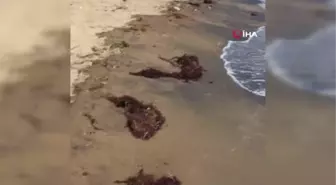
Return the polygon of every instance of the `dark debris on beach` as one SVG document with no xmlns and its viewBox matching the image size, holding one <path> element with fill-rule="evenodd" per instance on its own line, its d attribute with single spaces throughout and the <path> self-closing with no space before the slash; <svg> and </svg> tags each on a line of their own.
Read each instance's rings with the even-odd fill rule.
<svg viewBox="0 0 336 185">
<path fill-rule="evenodd" d="M 118 184 L 135 185 L 182 185 L 181 181 L 174 176 L 164 176 L 157 179 L 154 176 L 154 175 L 144 173 L 143 169 L 141 169 L 137 174 L 136 176 L 130 177 L 125 180 L 120 181 L 116 181 L 114 182 Z"/>
<path fill-rule="evenodd" d="M 192 6 L 199 7 L 203 4 L 206 4 L 211 5 L 209 4 L 214 4 L 214 1 L 212 0 L 204 0 L 200 1 L 187 1 L 186 3 Z"/>
<path fill-rule="evenodd" d="M 199 8 L 203 5 L 209 6 L 215 4 L 214 0 L 202 0 L 194 1 L 196 0 L 191 0 L 189 1 L 183 1 L 180 3 L 185 3 L 194 7 Z"/>
<path fill-rule="evenodd" d="M 173 16 L 177 15 L 175 14 L 182 15 L 177 17 L 178 19 L 183 18 L 187 17 L 186 16 L 176 12 L 180 11 L 179 10 L 180 5 L 187 5 L 195 8 L 198 9 L 202 7 L 204 5 L 207 7 L 211 7 L 216 2 L 213 0 L 190 0 L 186 1 L 176 0 L 172 2 L 168 5 L 167 11 L 166 9 L 165 13 L 170 17 Z"/>
<path fill-rule="evenodd" d="M 162 114 L 154 105 L 150 104 L 145 104 L 133 97 L 127 95 L 119 97 L 109 95 L 105 98 L 116 106 L 116 107 L 124 109 L 124 114 L 127 120 L 126 126 L 135 138 L 144 140 L 148 140 L 152 138 L 162 127 L 165 122 L 165 118 Z"/>
<path fill-rule="evenodd" d="M 194 55 L 189 55 L 185 54 L 183 55 L 178 57 L 174 57 L 170 59 L 162 58 L 164 57 L 158 57 L 162 60 L 168 62 L 174 66 L 180 69 L 180 71 L 176 72 L 167 72 L 152 68 L 150 68 L 144 69 L 138 72 L 132 72 L 129 74 L 136 76 L 140 76 L 148 78 L 152 78 L 154 79 L 166 77 L 169 78 L 173 78 L 187 82 L 192 81 L 198 81 L 202 77 L 204 72 L 204 68 L 200 65 L 198 57 Z"/>
</svg>

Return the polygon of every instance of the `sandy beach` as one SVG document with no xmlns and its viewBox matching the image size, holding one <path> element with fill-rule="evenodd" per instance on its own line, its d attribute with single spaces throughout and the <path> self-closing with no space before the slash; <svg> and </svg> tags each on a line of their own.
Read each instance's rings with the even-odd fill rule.
<svg viewBox="0 0 336 185">
<path fill-rule="evenodd" d="M 132 16 L 139 14 L 158 15 L 169 1 L 170 0 L 147 1 L 146 3 L 137 1 L 127 1 L 113 0 L 109 1 L 99 0 L 100 1 L 88 0 L 84 1 L 80 0 L 71 0 L 70 4 L 71 16 L 71 84 L 82 82 L 87 76 L 79 71 L 79 70 L 91 65 L 92 57 L 102 57 L 103 53 L 99 53 L 93 54 L 95 50 L 97 52 L 102 51 L 102 39 L 97 38 L 96 34 L 104 31 L 111 30 L 115 28 L 123 26 L 127 23 L 132 20 Z M 89 55 L 89 57 L 84 57 Z M 73 88 L 72 84 L 71 88 Z"/>
<path fill-rule="evenodd" d="M 76 181 L 89 184 L 104 184 L 133 175 L 141 168 L 154 175 L 173 174 L 185 184 L 201 185 L 208 184 L 256 184 L 334 184 L 334 100 L 325 99 L 289 88 L 271 77 L 270 95 L 267 99 L 271 105 L 264 107 L 263 101 L 239 88 L 226 75 L 219 57 L 222 48 L 231 36 L 231 30 L 238 27 L 244 29 L 255 29 L 264 24 L 264 16 L 260 7 L 237 2 L 219 1 L 212 6 L 202 5 L 198 8 L 181 3 L 171 8 L 176 10 L 165 15 L 157 16 L 140 15 L 125 27 L 103 32 L 97 35 L 105 40 L 104 44 L 112 54 L 97 60 L 93 60 L 93 66 L 85 70 L 91 77 L 76 87 L 79 93 L 73 106 L 72 113 L 77 130 L 72 144 L 76 149 L 73 160 L 77 170 Z M 122 123 L 126 122 L 121 109 L 116 108 L 102 97 L 106 92 L 119 96 L 128 95 L 138 98 L 142 101 L 154 103 L 166 118 L 166 125 L 149 142 L 133 138 L 128 129 Z M 185 53 L 198 55 L 201 63 L 207 71 L 200 81 L 193 83 L 184 83 L 174 79 L 152 79 L 130 76 L 129 73 L 150 67 L 166 71 L 174 70 L 170 65 L 159 60 L 158 55 L 168 58 L 179 56 Z M 314 7 L 310 4 L 299 11 L 313 10 L 304 18 L 314 17 Z M 273 37 L 293 37 L 288 29 L 286 36 L 283 32 L 274 32 Z M 82 116 L 82 112 L 88 113 L 95 119 L 93 128 L 91 121 Z M 280 20 L 282 14 L 274 10 L 273 20 Z M 291 7 L 294 13 L 298 7 L 288 3 L 286 8 Z M 256 12 L 257 16 L 252 18 L 250 12 Z M 316 29 L 315 22 L 309 26 Z M 292 21 L 293 26 L 299 22 Z"/>
<path fill-rule="evenodd" d="M 261 116 L 264 111 L 263 101 L 239 88 L 226 76 L 223 66 L 219 56 L 224 45 L 231 36 L 231 30 L 236 27 L 251 29 L 256 28 L 263 24 L 263 14 L 261 8 L 256 5 L 248 5 L 223 1 L 210 6 L 202 4 L 199 8 L 181 3 L 175 4 L 168 9 L 178 9 L 165 15 L 139 15 L 125 27 L 118 28 L 98 34 L 111 55 L 92 61 L 93 65 L 85 70 L 90 75 L 86 81 L 76 86 L 77 94 L 76 100 L 72 106 L 72 114 L 75 126 L 75 136 L 72 141 L 73 153 L 73 161 L 76 173 L 73 178 L 76 182 L 84 184 L 108 184 L 113 181 L 123 179 L 134 174 L 142 168 L 147 172 L 157 175 L 172 174 L 177 176 L 184 184 L 248 184 L 252 181 L 256 184 L 265 180 L 259 178 L 261 173 L 266 173 L 266 168 L 258 170 L 252 170 L 261 159 L 258 155 L 264 155 L 261 128 Z M 166 118 L 166 124 L 152 139 L 145 141 L 134 138 L 125 126 L 126 121 L 121 110 L 115 107 L 107 101 L 101 95 L 107 92 L 116 95 L 130 95 L 142 101 L 155 104 Z M 169 58 L 181 55 L 185 53 L 198 55 L 201 63 L 207 71 L 201 81 L 188 83 L 174 79 L 148 79 L 129 75 L 129 72 L 137 71 L 147 67 L 154 67 L 162 70 L 175 71 L 172 67 L 158 58 L 159 55 Z M 93 122 L 85 117 L 83 113 L 90 114 L 95 119 L 93 128 Z M 251 18 L 250 11 L 258 12 L 260 17 Z M 129 47 L 119 47 L 121 42 L 128 43 Z M 82 176 L 83 172 L 90 175 Z"/>
<path fill-rule="evenodd" d="M 254 30 L 266 24 L 264 10 L 256 4 L 240 1 L 218 0 L 211 4 L 201 3 L 197 5 L 186 2 L 174 2 L 167 0 L 88 0 L 54 1 L 33 0 L 25 2 L 13 0 L 0 2 L 0 10 L 5 16 L 0 16 L 0 20 L 9 25 L 0 32 L 0 64 L 4 66 L 0 70 L 0 184 L 11 185 L 110 185 L 134 175 L 141 169 L 156 176 L 167 175 L 176 177 L 185 185 L 260 185 L 264 184 L 281 185 L 301 185 L 334 185 L 335 143 L 335 106 L 334 101 L 290 88 L 269 76 L 266 104 L 265 98 L 256 96 L 241 88 L 227 75 L 220 57 L 223 48 L 232 37 L 232 29 Z M 147 140 L 136 138 L 130 128 L 135 129 L 142 115 L 135 115 L 136 109 L 129 108 L 121 102 L 118 109 L 106 96 L 111 94 L 117 96 L 127 95 L 154 106 L 165 117 L 165 122 L 156 134 Z M 159 57 L 170 58 L 184 54 L 195 55 L 204 69 L 202 77 L 196 81 L 171 78 L 152 79 L 129 74 L 149 67 L 171 73 L 179 70 Z M 270 38 L 296 37 L 282 27 L 275 26 L 285 23 L 282 11 L 287 10 L 289 15 L 296 15 L 298 5 L 285 0 L 284 5 L 273 2 L 274 12 L 269 18 L 275 22 L 270 28 Z M 316 18 L 311 25 L 307 19 L 304 23 L 314 29 L 324 22 Z M 301 9 L 315 12 L 314 5 L 309 4 Z M 139 120 L 130 127 L 129 119 Z M 304 18 L 310 19 L 315 16 L 309 13 Z M 150 121 L 153 116 L 144 114 Z M 152 107 L 146 107 L 145 111 L 149 112 Z M 298 24 L 297 19 L 290 24 Z"/>
</svg>

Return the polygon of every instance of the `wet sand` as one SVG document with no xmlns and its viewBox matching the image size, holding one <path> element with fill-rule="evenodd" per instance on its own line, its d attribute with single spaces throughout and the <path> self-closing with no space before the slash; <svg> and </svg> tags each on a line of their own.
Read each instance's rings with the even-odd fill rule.
<svg viewBox="0 0 336 185">
<path fill-rule="evenodd" d="M 124 41 L 130 45 L 124 48 L 111 48 L 116 53 L 104 59 L 95 61 L 93 66 L 86 70 L 92 76 L 84 83 L 79 85 L 80 92 L 72 109 L 75 123 L 78 129 L 72 144 L 75 148 L 73 160 L 78 169 L 77 182 L 92 184 L 99 183 L 106 184 L 112 181 L 123 179 L 136 173 L 139 169 L 144 168 L 147 172 L 159 175 L 172 174 L 176 176 L 185 184 L 201 185 L 206 184 L 257 184 L 334 184 L 334 105 L 332 101 L 310 95 L 288 88 L 270 77 L 269 84 L 267 112 L 262 101 L 239 88 L 226 75 L 219 57 L 222 48 L 230 37 L 232 28 L 255 29 L 261 25 L 263 17 L 251 18 L 250 11 L 263 11 L 255 5 L 247 5 L 222 1 L 210 10 L 203 6 L 201 11 L 196 11 L 189 7 L 183 7 L 178 16 L 139 16 L 137 20 L 130 23 L 134 29 L 129 32 L 124 29 L 117 29 L 99 34 L 108 46 Z M 167 125 L 153 138 L 146 142 L 133 138 L 124 126 L 125 120 L 121 112 L 99 96 L 106 92 L 118 95 L 130 95 L 147 102 L 153 102 L 167 119 Z M 171 66 L 159 60 L 158 55 L 168 58 L 184 54 L 196 54 L 207 71 L 203 79 L 198 82 L 188 84 L 172 79 L 151 79 L 129 76 L 128 72 L 134 72 L 147 67 L 153 67 L 163 70 L 174 70 Z M 94 116 L 102 131 L 94 131 L 87 120 L 81 116 L 79 112 L 88 112 Z M 91 174 L 81 178 L 83 170 Z M 103 85 L 96 85 L 102 82 L 103 78 Z"/>
<path fill-rule="evenodd" d="M 209 10 L 207 6 L 202 6 L 202 13 L 186 7 L 179 12 L 188 16 L 181 19 L 164 16 L 140 16 L 142 21 L 133 21 L 141 31 L 126 32 L 119 28 L 98 35 L 106 40 L 107 48 L 114 45 L 107 53 L 113 53 L 105 58 L 93 61 L 93 65 L 85 70 L 90 76 L 87 81 L 78 85 L 76 100 L 71 106 L 69 122 L 69 53 L 49 56 L 57 49 L 69 47 L 69 30 L 54 31 L 48 38 L 54 38 L 55 42 L 45 49 L 30 50 L 28 59 L 26 52 L 18 52 L 10 61 L 31 61 L 19 74 L 24 77 L 10 84 L 2 84 L 2 99 L 0 106 L 0 165 L 0 183 L 8 185 L 70 184 L 81 185 L 108 185 L 133 175 L 143 167 L 147 173 L 159 175 L 173 174 L 179 178 L 183 184 L 201 185 L 208 184 L 256 185 L 265 184 L 296 184 L 301 185 L 334 184 L 334 145 L 334 105 L 332 101 L 300 92 L 285 86 L 270 77 L 266 108 L 263 100 L 249 94 L 233 83 L 225 73 L 222 62 L 219 58 L 222 48 L 230 37 L 232 28 L 240 28 L 253 29 L 263 25 L 263 16 L 251 19 L 249 11 L 262 11 L 258 6 L 222 1 Z M 100 96 L 107 92 L 117 95 L 131 95 L 146 102 L 153 102 L 166 117 L 166 125 L 149 141 L 138 140 L 132 136 L 125 126 L 126 120 L 121 109 L 116 108 Z M 198 56 L 203 66 L 208 70 L 202 80 L 188 84 L 172 79 L 160 79 L 156 80 L 131 76 L 127 74 L 147 67 L 154 67 L 164 70 L 175 70 L 169 65 L 159 60 L 158 54 L 168 58 L 190 52 Z M 97 121 L 95 125 L 100 128 L 95 130 L 83 113 L 90 113 Z M 125 40 L 130 47 L 118 48 L 113 44 Z M 48 24 L 42 26 L 43 30 L 50 30 Z M 35 46 L 32 38 L 28 48 Z M 40 34 L 41 28 L 34 31 Z M 50 61 L 45 63 L 40 63 L 36 61 Z"/>
<path fill-rule="evenodd" d="M 241 89 L 226 76 L 223 64 L 219 57 L 223 46 L 231 36 L 231 30 L 236 27 L 255 29 L 263 23 L 250 17 L 250 11 L 244 10 L 242 7 L 261 12 L 260 8 L 254 5 L 240 7 L 235 3 L 222 2 L 224 4 L 215 4 L 211 10 L 206 6 L 201 6 L 201 11 L 195 12 L 193 7 L 182 7 L 181 13 L 187 17 L 177 18 L 173 16 L 140 16 L 129 24 L 140 31 L 126 31 L 122 28 L 98 34 L 105 39 L 105 43 L 108 47 L 124 41 L 130 45 L 124 48 L 112 48 L 113 51 L 120 50 L 120 54 L 113 54 L 107 58 L 93 62 L 93 66 L 86 70 L 91 75 L 86 82 L 78 85 L 79 92 L 75 102 L 72 106 L 72 114 L 77 130 L 72 143 L 74 156 L 73 161 L 77 167 L 76 181 L 85 184 L 107 184 L 116 180 L 121 180 L 136 173 L 140 168 L 144 168 L 146 172 L 158 175 L 167 174 L 174 174 L 185 184 L 201 185 L 206 184 L 257 184 L 265 181 L 259 177 L 267 168 L 255 170 L 264 156 L 260 117 L 264 111 L 263 102 Z M 107 101 L 99 97 L 106 92 L 118 95 L 130 95 L 146 102 L 153 102 L 166 118 L 166 124 L 150 141 L 144 141 L 133 138 L 125 126 L 126 121 L 120 109 L 116 108 Z M 169 58 L 186 53 L 198 55 L 201 63 L 207 71 L 202 79 L 198 82 L 186 83 L 172 79 L 148 79 L 140 77 L 131 76 L 127 73 L 137 71 L 146 67 L 153 67 L 163 70 L 175 70 L 170 65 L 160 60 L 159 55 Z M 96 124 L 102 131 L 94 130 L 87 119 L 81 115 L 83 112 L 91 114 L 97 120 Z M 84 177 L 81 175 L 84 170 L 90 174 Z"/>
</svg>

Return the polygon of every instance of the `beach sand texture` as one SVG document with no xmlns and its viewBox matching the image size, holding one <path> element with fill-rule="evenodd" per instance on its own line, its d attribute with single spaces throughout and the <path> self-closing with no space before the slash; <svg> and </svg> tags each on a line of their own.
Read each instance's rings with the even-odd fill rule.
<svg viewBox="0 0 336 185">
<path fill-rule="evenodd" d="M 110 55 L 97 60 L 93 60 L 93 65 L 85 70 L 90 76 L 85 82 L 78 85 L 79 92 L 72 106 L 72 116 L 75 129 L 72 140 L 73 154 L 72 162 L 74 166 L 75 172 L 72 178 L 76 183 L 87 184 L 106 184 L 132 175 L 143 167 L 145 171 L 156 175 L 169 174 L 175 175 L 182 180 L 184 184 L 192 184 L 196 185 L 229 183 L 244 184 L 252 180 L 259 181 L 252 176 L 265 171 L 264 170 L 248 175 L 245 179 L 241 178 L 255 166 L 255 159 L 261 151 L 256 149 L 251 149 L 251 145 L 257 148 L 263 144 L 259 133 L 260 123 L 263 107 L 255 97 L 251 97 L 245 92 L 237 87 L 226 75 L 219 57 L 222 48 L 231 32 L 231 27 L 242 26 L 249 28 L 257 27 L 263 22 L 256 20 L 248 22 L 249 14 L 248 10 L 263 11 L 256 6 L 250 6 L 224 1 L 211 9 L 204 4 L 197 12 L 193 6 L 184 6 L 177 8 L 188 16 L 180 19 L 172 15 L 145 15 L 139 16 L 128 25 L 139 30 L 127 31 L 121 28 L 109 30 L 98 35 L 104 39 Z M 151 140 L 145 141 L 133 138 L 125 126 L 126 121 L 120 109 L 116 108 L 99 95 L 106 92 L 116 95 L 131 95 L 143 101 L 154 103 L 167 119 L 166 124 Z M 184 53 L 197 54 L 202 65 L 209 71 L 201 81 L 189 84 L 172 79 L 162 79 L 154 80 L 131 76 L 127 73 L 147 67 L 154 67 L 164 70 L 174 70 L 169 64 L 159 60 L 158 55 L 170 58 Z M 81 114 L 88 113 L 96 119 L 93 127 L 91 121 Z M 122 41 L 129 43 L 130 47 L 114 47 Z M 242 14 L 233 14 L 240 10 Z M 82 176 L 83 172 L 90 175 Z M 226 21 L 222 21 L 223 16 Z"/>
<path fill-rule="evenodd" d="M 85 74 L 80 73 L 79 70 L 91 65 L 91 59 L 96 55 L 91 55 L 91 58 L 81 58 L 88 55 L 92 54 L 94 49 L 102 48 L 102 40 L 97 37 L 96 34 L 104 31 L 111 30 L 115 28 L 123 26 L 131 20 L 133 16 L 139 14 L 154 15 L 158 15 L 169 1 L 170 0 L 161 0 L 153 1 L 149 0 L 145 1 L 132 1 L 110 0 L 71 0 L 71 73 L 71 80 L 72 84 L 82 82 L 85 78 Z M 102 55 L 103 53 L 98 54 Z"/>
<path fill-rule="evenodd" d="M 2 0 L 0 4 L 0 20 L 2 24 L 0 31 L 0 136 L 0 184 L 13 185 L 19 185 L 70 184 L 66 167 L 70 154 L 70 140 L 68 124 L 69 104 L 69 45 L 70 39 L 68 2 L 63 0 L 54 1 L 36 0 L 29 1 L 13 0 Z"/>
<path fill-rule="evenodd" d="M 0 43 L 0 96 L 0 184 L 9 185 L 111 185 L 116 180 L 122 180 L 134 174 L 141 168 L 156 175 L 169 174 L 175 175 L 186 185 L 196 185 L 229 184 L 233 185 L 290 184 L 303 185 L 334 184 L 334 105 L 329 101 L 294 90 L 271 78 L 269 108 L 264 106 L 264 100 L 254 96 L 237 87 L 225 73 L 222 62 L 219 57 L 223 47 L 231 37 L 232 28 L 255 29 L 264 24 L 263 10 L 257 6 L 226 0 L 221 0 L 213 6 L 203 5 L 199 8 L 179 3 L 174 5 L 177 14 L 161 15 L 160 12 L 168 0 L 100 0 L 46 1 L 38 0 L 22 1 L 0 1 L 1 21 L 9 25 L 1 30 Z M 125 126 L 126 120 L 121 109 L 117 108 L 101 97 L 107 92 L 117 95 L 131 95 L 147 103 L 154 103 L 166 118 L 166 124 L 152 139 L 145 141 L 134 138 Z M 158 54 L 169 58 L 186 53 L 196 54 L 207 71 L 199 82 L 186 83 L 173 79 L 148 79 L 127 74 L 147 67 L 175 71 L 170 65 L 158 59 Z M 76 91 L 75 101 L 70 105 L 70 95 L 74 87 Z M 91 114 L 97 121 L 88 120 L 82 113 Z M 128 43 L 130 47 L 119 47 L 122 41 Z M 132 15 L 141 14 L 129 24 Z M 250 11 L 256 12 L 259 16 L 251 17 Z M 125 32 L 125 26 L 136 28 Z M 81 69 L 88 75 L 78 75 Z M 46 37 L 42 31 L 49 31 Z M 69 27 L 71 23 L 71 41 Z M 278 13 L 279 18 L 284 14 Z"/>
<path fill-rule="evenodd" d="M 81 90 L 73 107 L 72 111 L 77 130 L 72 144 L 76 147 L 73 160 L 77 167 L 76 181 L 89 184 L 99 183 L 103 184 L 132 175 L 141 168 L 155 174 L 173 174 L 180 178 L 183 183 L 196 185 L 213 184 L 259 185 L 264 184 L 330 184 L 334 184 L 334 105 L 332 101 L 310 95 L 285 86 L 274 79 L 270 78 L 271 94 L 269 100 L 270 104 L 265 117 L 265 107 L 261 105 L 262 101 L 238 88 L 226 75 L 219 57 L 222 48 L 230 37 L 233 28 L 253 29 L 263 25 L 262 10 L 255 5 L 247 5 L 237 2 L 222 1 L 209 9 L 206 5 L 197 10 L 189 6 L 181 8 L 182 16 L 141 16 L 131 24 L 135 30 L 116 29 L 99 34 L 109 47 L 124 40 L 130 46 L 119 48 L 119 52 L 114 53 L 102 60 L 98 60 L 86 71 L 91 75 L 86 82 L 79 85 Z M 105 92 L 109 92 L 118 95 L 131 95 L 147 102 L 154 102 L 167 118 L 167 125 L 152 139 L 146 142 L 132 138 L 127 129 L 119 123 L 126 122 L 120 111 L 99 96 Z M 200 59 L 201 63 L 208 71 L 200 82 L 187 84 L 171 79 L 154 80 L 131 76 L 127 73 L 135 71 L 151 66 L 163 70 L 172 70 L 170 66 L 158 60 L 158 55 L 170 57 L 184 53 L 196 54 Z M 94 124 L 104 131 L 97 131 L 90 126 L 90 121 L 80 115 L 81 110 L 91 114 L 98 121 Z M 310 4 L 299 11 L 311 10 L 305 18 L 314 17 L 315 8 Z M 297 12 L 297 7 L 287 2 L 282 7 L 291 13 Z M 260 12 L 261 17 L 251 18 L 250 11 Z M 282 19 L 283 13 L 277 12 L 272 18 Z M 92 174 L 81 178 L 82 171 Z M 290 37 L 290 29 L 285 36 Z"/>
</svg>

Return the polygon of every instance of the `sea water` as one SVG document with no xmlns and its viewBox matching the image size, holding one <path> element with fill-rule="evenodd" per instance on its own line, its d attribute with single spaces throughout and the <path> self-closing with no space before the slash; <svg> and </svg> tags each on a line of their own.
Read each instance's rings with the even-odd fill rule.
<svg viewBox="0 0 336 185">
<path fill-rule="evenodd" d="M 221 57 L 224 63 L 224 68 L 226 69 L 227 73 L 236 84 L 242 88 L 256 95 L 261 96 L 266 96 L 266 82 L 265 78 L 266 72 L 265 49 L 265 28 L 264 26 L 257 29 L 257 36 L 251 36 L 248 40 L 244 41 L 229 41 L 227 45 L 223 49 Z M 265 0 L 258 0 L 258 5 L 265 9 Z"/>
<path fill-rule="evenodd" d="M 299 40 L 276 40 L 267 47 L 266 58 L 268 62 L 269 70 L 276 78 L 293 87 L 304 90 L 327 96 L 335 96 L 336 73 L 335 64 L 335 46 L 336 40 L 335 36 L 336 32 L 336 24 L 332 24 L 318 30 L 307 38 Z"/>
<path fill-rule="evenodd" d="M 336 44 L 336 26 L 333 19 L 327 26 L 318 29 L 313 33 L 305 38 L 297 40 L 288 40 L 282 39 L 276 40 L 266 47 L 266 53 L 265 57 L 268 63 L 268 71 L 281 81 L 290 86 L 303 90 L 326 96 L 335 97 L 336 93 L 336 59 L 335 54 Z M 330 9 L 335 8 L 335 0 L 334 0 L 321 3 L 328 3 Z"/>
<path fill-rule="evenodd" d="M 336 97 L 336 59 L 335 55 L 336 31 L 336 26 L 334 22 L 318 30 L 306 38 L 299 40 L 287 40 L 281 39 L 275 41 L 266 47 L 265 32 L 265 27 L 258 28 L 257 36 L 249 38 L 247 41 L 229 41 L 227 45 L 223 48 L 223 52 L 221 56 L 227 73 L 238 86 L 258 96 L 266 96 L 266 70 L 273 74 L 276 78 L 293 87 L 322 95 Z M 328 3 L 330 9 L 335 9 L 336 0 L 329 0 L 321 3 Z M 260 7 L 265 8 L 265 0 L 257 0 Z"/>
</svg>

